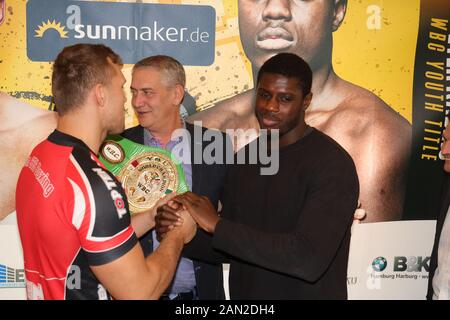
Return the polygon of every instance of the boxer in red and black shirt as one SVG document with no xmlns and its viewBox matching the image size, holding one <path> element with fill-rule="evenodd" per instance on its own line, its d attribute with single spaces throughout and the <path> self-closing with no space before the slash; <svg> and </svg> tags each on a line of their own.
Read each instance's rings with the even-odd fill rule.
<svg viewBox="0 0 450 320">
<path fill-rule="evenodd" d="M 96 156 L 102 142 L 108 134 L 118 134 L 124 130 L 124 104 L 126 100 L 123 88 L 126 81 L 121 71 L 122 61 L 110 48 L 102 45 L 78 44 L 64 48 L 55 61 L 52 76 L 52 92 L 58 112 L 57 129 L 45 140 L 35 147 L 21 171 L 16 190 L 16 206 L 18 225 L 23 248 L 28 299 L 158 299 L 171 282 L 183 245 L 192 239 L 196 230 L 196 224 L 185 211 L 183 221 L 167 235 L 153 254 L 145 258 L 137 238 L 153 227 L 157 206 L 167 202 L 171 194 L 162 199 L 152 208 L 130 218 L 126 196 L 119 182 L 105 169 Z M 182 99 L 182 90 L 177 87 L 175 99 Z"/>
<path fill-rule="evenodd" d="M 29 298 L 72 299 L 108 299 L 109 295 L 90 270 L 89 265 L 98 265 L 110 262 L 126 253 L 138 242 L 131 225 L 126 197 L 116 178 L 106 170 L 93 152 L 80 140 L 55 130 L 49 137 L 34 149 L 19 177 L 16 196 L 19 225 L 25 256 L 25 268 Z M 35 195 L 32 199 L 29 194 Z"/>
</svg>

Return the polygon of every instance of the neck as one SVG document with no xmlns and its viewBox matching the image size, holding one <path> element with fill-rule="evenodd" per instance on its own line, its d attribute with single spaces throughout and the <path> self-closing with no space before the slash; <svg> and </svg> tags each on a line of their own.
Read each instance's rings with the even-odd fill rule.
<svg viewBox="0 0 450 320">
<path fill-rule="evenodd" d="M 279 144 L 279 148 L 284 147 L 292 144 L 296 142 L 301 139 L 304 135 L 308 127 L 308 126 L 304 121 L 297 126 L 291 130 L 280 137 Z"/>
<path fill-rule="evenodd" d="M 97 155 L 101 144 L 106 137 L 107 133 L 101 126 L 99 120 L 86 112 L 86 108 L 82 107 L 67 114 L 58 118 L 57 130 L 81 140 Z"/>
<path fill-rule="evenodd" d="M 163 147 L 169 142 L 174 131 L 183 127 L 183 124 L 181 119 L 178 113 L 173 117 L 167 121 L 164 121 L 164 125 L 159 128 L 146 128 L 151 134 L 151 135 L 161 143 Z"/>
<path fill-rule="evenodd" d="M 343 80 L 335 73 L 333 68 L 331 65 L 323 70 L 319 70 L 313 74 L 313 81 L 311 90 L 313 93 L 313 98 L 307 112 L 318 111 L 327 111 L 331 109 L 335 108 L 335 103 L 332 103 L 332 101 L 336 101 L 337 97 L 342 93 L 337 89 L 339 82 Z"/>
</svg>

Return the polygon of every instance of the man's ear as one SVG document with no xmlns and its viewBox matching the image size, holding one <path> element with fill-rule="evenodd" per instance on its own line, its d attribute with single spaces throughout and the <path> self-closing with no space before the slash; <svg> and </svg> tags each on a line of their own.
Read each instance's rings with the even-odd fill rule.
<svg viewBox="0 0 450 320">
<path fill-rule="evenodd" d="M 103 85 L 101 84 L 96 84 L 93 89 L 97 104 L 102 107 L 105 105 L 105 99 L 106 101 L 105 94 L 105 89 Z"/>
<path fill-rule="evenodd" d="M 174 105 L 175 105 L 179 106 L 182 102 L 184 98 L 185 91 L 183 86 L 178 84 L 174 88 Z"/>
<path fill-rule="evenodd" d="M 337 30 L 343 21 L 346 13 L 347 4 L 347 0 L 334 0 L 333 20 L 332 27 L 333 28 L 333 32 Z"/>
<path fill-rule="evenodd" d="M 313 94 L 311 91 L 310 93 L 308 93 L 305 97 L 303 101 L 303 111 L 307 111 L 306 110 L 309 106 L 311 102 Z"/>
</svg>

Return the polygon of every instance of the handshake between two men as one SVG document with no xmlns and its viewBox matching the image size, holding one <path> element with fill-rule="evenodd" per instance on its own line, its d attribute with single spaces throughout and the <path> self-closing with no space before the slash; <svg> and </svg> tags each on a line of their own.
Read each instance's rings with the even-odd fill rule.
<svg viewBox="0 0 450 320">
<path fill-rule="evenodd" d="M 176 227 L 181 226 L 186 221 L 192 224 L 192 219 L 196 222 L 198 226 L 207 232 L 213 234 L 220 217 L 215 208 L 206 196 L 200 196 L 191 192 L 187 192 L 169 198 L 166 203 L 158 207 L 155 218 L 155 228 L 157 235 L 159 241 L 170 231 Z"/>
<path fill-rule="evenodd" d="M 202 229 L 207 232 L 213 234 L 218 223 L 221 218 L 215 208 L 210 201 L 208 197 L 204 196 L 200 196 L 191 192 L 187 192 L 182 194 L 172 194 L 162 199 L 156 204 L 155 228 L 158 240 L 162 240 L 167 233 L 176 227 L 182 225 L 185 220 L 190 224 L 195 223 Z M 353 226 L 358 224 L 365 218 L 366 214 L 365 210 L 361 208 L 361 204 L 358 202 L 358 207 L 355 211 L 353 217 Z"/>
</svg>

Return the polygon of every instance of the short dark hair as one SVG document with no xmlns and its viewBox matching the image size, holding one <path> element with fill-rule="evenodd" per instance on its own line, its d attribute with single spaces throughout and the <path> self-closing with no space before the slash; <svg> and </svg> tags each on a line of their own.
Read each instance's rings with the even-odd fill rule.
<svg viewBox="0 0 450 320">
<path fill-rule="evenodd" d="M 257 78 L 257 84 L 259 84 L 261 78 L 264 73 L 268 73 L 277 74 L 290 78 L 296 78 L 298 81 L 303 94 L 305 95 L 311 93 L 312 75 L 312 71 L 308 64 L 300 57 L 298 55 L 291 53 L 279 53 L 266 61 L 261 67 L 258 73 Z"/>
<path fill-rule="evenodd" d="M 112 64 L 122 66 L 123 62 L 119 56 L 107 46 L 99 44 L 78 44 L 66 47 L 58 54 L 53 66 L 52 83 L 52 95 L 59 115 L 63 115 L 74 108 L 82 105 L 85 101 L 90 90 L 97 84 L 107 84 L 115 73 Z"/>
<path fill-rule="evenodd" d="M 181 85 L 184 89 L 186 82 L 186 77 L 184 68 L 182 64 L 177 60 L 169 56 L 163 55 L 155 55 L 143 59 L 137 62 L 133 67 L 133 72 L 137 69 L 145 67 L 151 67 L 155 68 L 163 74 L 163 80 L 167 86 Z"/>
</svg>

